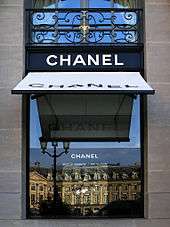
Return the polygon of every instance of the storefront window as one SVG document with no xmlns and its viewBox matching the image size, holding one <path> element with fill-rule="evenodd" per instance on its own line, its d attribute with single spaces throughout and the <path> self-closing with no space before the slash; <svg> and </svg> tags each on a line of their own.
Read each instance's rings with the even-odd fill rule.
<svg viewBox="0 0 170 227">
<path fill-rule="evenodd" d="M 42 217 L 47 218 L 60 217 L 121 217 L 142 217 L 143 213 L 143 195 L 142 186 L 143 178 L 141 141 L 140 126 L 140 98 L 138 97 L 133 100 L 132 113 L 130 125 L 130 140 L 126 142 L 102 141 L 103 142 L 95 141 L 71 141 L 67 153 L 63 152 L 63 142 L 57 142 L 57 154 L 64 153 L 56 159 L 56 180 L 53 179 L 54 165 L 54 158 L 42 152 L 39 138 L 42 137 L 41 123 L 39 117 L 36 99 L 30 100 L 30 150 L 29 181 L 34 192 L 33 185 L 39 184 L 39 187 L 33 197 L 31 189 L 29 193 L 30 199 L 29 217 L 33 218 Z M 53 155 L 53 147 L 51 142 L 48 142 L 46 151 Z M 56 191 L 56 204 L 54 204 L 54 191 Z M 43 190 L 42 184 L 46 186 L 49 190 Z M 61 112 L 61 107 L 59 107 Z"/>
</svg>

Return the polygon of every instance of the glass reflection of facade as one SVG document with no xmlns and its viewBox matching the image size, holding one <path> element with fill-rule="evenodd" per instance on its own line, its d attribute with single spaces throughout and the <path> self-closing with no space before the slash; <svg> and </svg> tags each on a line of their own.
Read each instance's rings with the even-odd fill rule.
<svg viewBox="0 0 170 227">
<path fill-rule="evenodd" d="M 129 217 L 137 217 L 141 215 L 142 211 L 142 199 L 143 201 L 142 184 L 141 150 L 140 139 L 140 100 L 139 97 L 133 100 L 132 117 L 130 127 L 130 142 L 71 142 L 69 152 L 57 158 L 56 186 L 58 199 L 57 200 L 58 206 L 55 214 L 53 211 L 53 194 L 54 190 L 53 167 L 53 158 L 49 157 L 41 152 L 39 138 L 42 135 L 37 110 L 37 105 L 35 100 L 30 100 L 30 188 L 30 217 L 52 217 L 56 216 L 71 217 L 83 217 L 87 216 L 92 217 Z M 63 152 L 63 147 L 60 141 L 57 148 L 58 153 Z M 53 155 L 53 147 L 49 141 L 47 149 Z"/>
</svg>

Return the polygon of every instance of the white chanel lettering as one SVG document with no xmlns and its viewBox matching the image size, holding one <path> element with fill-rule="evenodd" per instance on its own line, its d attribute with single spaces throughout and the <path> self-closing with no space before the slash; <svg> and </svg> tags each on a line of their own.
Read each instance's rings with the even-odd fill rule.
<svg viewBox="0 0 170 227">
<path fill-rule="evenodd" d="M 93 65 L 98 66 L 124 66 L 124 63 L 120 61 L 118 54 L 105 54 L 101 55 L 97 54 L 92 56 L 93 55 L 89 54 L 87 56 L 79 55 L 81 54 L 74 56 L 70 54 L 68 55 L 64 55 L 60 54 L 62 55 L 49 55 L 46 59 L 46 61 L 48 65 L 53 67 L 58 65 L 61 66 L 75 66 L 73 67 L 80 66 L 89 66 Z"/>
</svg>

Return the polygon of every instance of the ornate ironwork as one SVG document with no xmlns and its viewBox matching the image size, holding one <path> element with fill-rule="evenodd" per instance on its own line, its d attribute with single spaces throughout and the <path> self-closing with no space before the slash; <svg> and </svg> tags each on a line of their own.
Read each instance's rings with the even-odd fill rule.
<svg viewBox="0 0 170 227">
<path fill-rule="evenodd" d="M 28 26 L 29 24 L 28 44 L 93 44 L 137 44 L 142 43 L 142 9 L 75 9 L 69 9 L 69 11 L 65 9 L 35 9 L 33 10 L 27 10 Z"/>
</svg>

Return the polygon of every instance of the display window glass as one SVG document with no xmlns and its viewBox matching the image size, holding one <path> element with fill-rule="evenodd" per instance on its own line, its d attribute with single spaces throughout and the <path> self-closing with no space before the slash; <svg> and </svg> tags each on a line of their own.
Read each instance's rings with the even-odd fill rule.
<svg viewBox="0 0 170 227">
<path fill-rule="evenodd" d="M 136 97 L 133 101 L 129 133 L 129 141 L 119 142 L 121 141 L 104 141 L 96 140 L 90 141 L 84 139 L 83 141 L 69 141 L 69 146 L 65 147 L 64 141 L 58 141 L 47 139 L 47 143 L 44 151 L 41 139 L 44 134 L 46 129 L 49 134 L 50 127 L 42 129 L 41 125 L 40 110 L 40 103 L 37 102 L 37 99 L 30 99 L 29 161 L 29 217 L 34 218 L 52 218 L 63 217 L 65 218 L 76 217 L 142 217 L 143 213 L 143 152 L 141 146 L 141 118 L 140 97 Z M 67 107 L 58 105 L 58 112 L 56 112 L 56 116 L 64 114 L 74 115 L 75 109 L 68 104 L 68 111 L 64 109 Z M 87 133 L 87 128 L 79 124 L 79 131 Z M 54 149 L 57 155 L 55 166 L 54 162 Z M 47 105 L 48 107 L 43 109 L 47 113 L 49 108 L 48 104 L 43 103 L 43 105 Z M 91 134 L 94 128 L 91 126 L 88 130 Z M 55 117 L 50 115 L 45 120 Z M 97 111 L 101 113 L 101 105 Z M 83 104 L 80 109 L 82 112 Z M 97 130 L 95 125 L 95 132 Z"/>
</svg>

